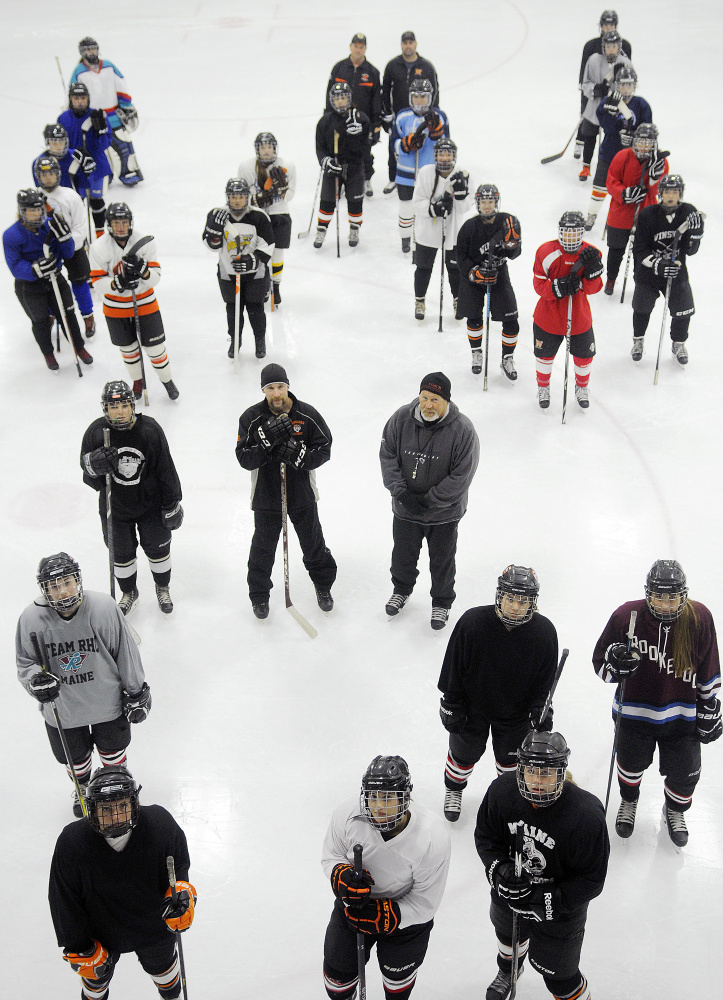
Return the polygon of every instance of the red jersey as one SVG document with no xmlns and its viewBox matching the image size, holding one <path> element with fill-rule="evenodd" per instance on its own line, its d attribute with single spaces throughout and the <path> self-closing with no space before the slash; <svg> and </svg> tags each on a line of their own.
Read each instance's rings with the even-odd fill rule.
<svg viewBox="0 0 723 1000">
<path fill-rule="evenodd" d="M 608 170 L 606 186 L 611 198 L 607 223 L 610 227 L 631 230 L 634 220 L 636 205 L 623 203 L 623 192 L 625 188 L 640 185 L 648 186 L 645 200 L 640 204 L 642 208 L 657 204 L 657 197 L 659 181 L 651 182 L 647 176 L 647 161 L 645 161 L 645 170 L 643 174 L 643 163 L 638 159 L 630 146 L 620 150 L 614 157 Z M 669 166 L 666 158 L 662 177 L 669 172 Z"/>
<path fill-rule="evenodd" d="M 569 275 L 577 261 L 580 251 L 591 244 L 583 242 L 578 252 L 571 253 L 564 250 L 557 239 L 543 244 L 537 249 L 533 270 L 533 283 L 535 291 L 540 297 L 533 315 L 533 321 L 545 332 L 564 337 L 567 329 L 568 297 L 557 299 L 552 291 L 552 280 Z M 571 335 L 583 333 L 592 328 L 592 316 L 587 296 L 598 292 L 604 287 L 601 276 L 591 280 L 583 277 L 581 289 L 573 296 Z"/>
</svg>

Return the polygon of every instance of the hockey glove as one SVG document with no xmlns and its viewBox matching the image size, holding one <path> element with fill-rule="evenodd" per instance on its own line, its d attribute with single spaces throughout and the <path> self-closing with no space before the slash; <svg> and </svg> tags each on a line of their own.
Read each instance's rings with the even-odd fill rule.
<svg viewBox="0 0 723 1000">
<path fill-rule="evenodd" d="M 553 726 L 553 711 L 551 706 L 541 725 L 540 720 L 544 705 L 536 705 L 531 708 L 529 714 L 529 720 L 531 728 L 537 731 L 551 731 Z"/>
<path fill-rule="evenodd" d="M 118 453 L 117 448 L 102 446 L 90 452 L 82 454 L 83 467 L 88 475 L 93 478 L 102 476 L 117 471 L 118 465 Z"/>
<path fill-rule="evenodd" d="M 276 442 L 289 441 L 294 440 L 294 426 L 287 413 L 282 413 L 277 417 L 268 422 L 270 426 L 273 420 L 273 437 Z"/>
<path fill-rule="evenodd" d="M 92 109 L 90 112 L 90 120 L 92 129 L 98 136 L 107 134 L 108 128 L 105 112 L 101 109 Z"/>
<path fill-rule="evenodd" d="M 286 168 L 277 165 L 271 166 L 268 172 L 271 183 L 277 196 L 283 197 L 288 187 L 287 173 Z"/>
<path fill-rule="evenodd" d="M 640 665 L 640 653 L 635 649 L 627 650 L 627 645 L 623 643 L 613 643 L 606 649 L 604 657 L 604 664 L 613 680 L 618 682 L 634 674 Z"/>
<path fill-rule="evenodd" d="M 560 892 L 551 882 L 533 886 L 531 895 L 527 899 L 509 902 L 510 909 L 526 919 L 536 922 L 556 921 L 560 915 Z"/>
<path fill-rule="evenodd" d="M 392 900 L 388 898 L 370 900 L 362 904 L 351 907 L 345 906 L 345 914 L 348 921 L 354 931 L 370 934 L 391 934 L 396 930 L 401 918 L 399 906 Z"/>
<path fill-rule="evenodd" d="M 204 239 L 207 235 L 215 239 L 220 239 L 223 235 L 226 224 L 229 218 L 229 211 L 224 208 L 209 211 L 207 219 Z"/>
<path fill-rule="evenodd" d="M 136 108 L 131 104 L 124 107 L 118 106 L 115 110 L 118 117 L 124 129 L 129 133 L 135 131 L 138 126 L 138 114 Z"/>
<path fill-rule="evenodd" d="M 194 886 L 189 882 L 178 880 L 176 884 L 177 898 L 173 900 L 171 887 L 167 888 L 161 910 L 161 915 L 172 933 L 185 931 L 191 926 L 195 913 L 195 905 L 197 901 L 197 894 Z"/>
<path fill-rule="evenodd" d="M 321 165 L 327 175 L 336 176 L 342 174 L 342 165 L 337 161 L 336 157 L 325 156 L 322 160 Z"/>
<path fill-rule="evenodd" d="M 28 688 L 30 693 L 41 703 L 46 703 L 54 701 L 59 695 L 60 683 L 58 678 L 53 674 L 46 671 L 40 671 L 32 675 L 29 681 Z"/>
<path fill-rule="evenodd" d="M 380 121 L 382 126 L 386 132 L 389 132 L 393 123 L 395 119 L 395 114 L 391 112 L 387 112 L 380 115 Z"/>
<path fill-rule="evenodd" d="M 122 710 L 128 722 L 132 724 L 138 724 L 145 720 L 149 714 L 152 706 L 152 701 L 150 689 L 147 683 L 144 682 L 140 691 L 134 695 L 129 694 L 127 691 L 123 690 L 122 695 Z"/>
<path fill-rule="evenodd" d="M 345 121 L 345 130 L 347 135 L 355 136 L 360 135 L 364 127 L 358 112 L 356 109 L 352 108 L 349 113 Z"/>
<path fill-rule="evenodd" d="M 51 251 L 48 256 L 40 258 L 32 263 L 32 269 L 39 279 L 46 278 L 56 271 L 57 257 Z"/>
<path fill-rule="evenodd" d="M 448 699 L 447 695 L 442 695 L 440 702 L 440 718 L 444 727 L 447 732 L 456 734 L 462 732 L 465 728 L 467 720 L 466 706 L 461 702 L 457 702 Z"/>
<path fill-rule="evenodd" d="M 448 185 L 451 185 L 453 197 L 457 200 L 462 200 L 469 194 L 469 172 L 464 170 L 460 170 L 452 174 L 448 180 Z"/>
<path fill-rule="evenodd" d="M 59 243 L 64 243 L 71 239 L 71 231 L 70 227 L 61 214 L 54 211 L 49 221 L 49 230 Z"/>
<path fill-rule="evenodd" d="M 504 247 L 509 250 L 513 249 L 519 244 L 521 231 L 519 220 L 515 216 L 511 216 L 504 222 Z"/>
<path fill-rule="evenodd" d="M 277 447 L 275 454 L 280 461 L 298 470 L 302 469 L 304 465 L 306 452 L 306 445 L 302 442 L 298 443 L 295 441 L 282 441 Z"/>
<path fill-rule="evenodd" d="M 401 148 L 403 152 L 408 153 L 420 150 L 423 146 L 426 138 L 424 134 L 424 125 L 415 131 L 410 133 L 402 138 L 401 143 Z"/>
<path fill-rule="evenodd" d="M 430 216 L 435 217 L 446 217 L 452 211 L 453 205 L 453 195 L 446 190 L 443 195 L 438 199 L 430 204 Z"/>
<path fill-rule="evenodd" d="M 533 891 L 533 887 L 528 876 L 524 873 L 519 876 L 515 875 L 515 864 L 510 861 L 504 861 L 496 868 L 493 874 L 494 887 L 500 899 L 511 905 L 530 899 Z"/>
<path fill-rule="evenodd" d="M 700 214 L 697 210 L 693 210 L 688 216 L 686 220 L 688 224 L 688 232 L 692 235 L 699 235 L 703 230 L 703 221 Z"/>
<path fill-rule="evenodd" d="M 437 112 L 430 110 L 424 116 L 425 124 L 429 132 L 430 138 L 436 141 L 442 137 L 443 133 L 443 121 L 441 117 Z"/>
<path fill-rule="evenodd" d="M 598 99 L 607 96 L 609 90 L 609 86 L 607 82 L 603 81 L 602 82 L 596 83 L 593 88 L 593 98 Z"/>
<path fill-rule="evenodd" d="M 179 500 L 174 506 L 162 509 L 163 519 L 163 523 L 172 531 L 178 529 L 182 524 L 184 517 L 184 512 L 181 504 Z"/>
<path fill-rule="evenodd" d="M 620 138 L 621 144 L 623 148 L 629 148 L 632 144 L 633 134 L 633 130 L 626 126 L 624 126 L 620 132 Z"/>
<path fill-rule="evenodd" d="M 255 201 L 258 207 L 262 209 L 267 209 L 273 204 L 274 198 L 274 193 L 270 183 L 268 189 L 265 187 L 257 192 L 255 195 Z"/>
<path fill-rule="evenodd" d="M 714 697 L 706 701 L 697 703 L 697 735 L 700 742 L 706 744 L 713 742 L 723 734 L 723 723 L 721 719 L 721 708 L 720 701 Z"/>
<path fill-rule="evenodd" d="M 470 282 L 482 285 L 491 285 L 496 283 L 498 275 L 498 269 L 488 264 L 481 264 L 472 268 L 469 273 L 469 278 Z"/>
<path fill-rule="evenodd" d="M 337 898 L 341 899 L 345 905 L 356 905 L 367 900 L 370 894 L 370 887 L 374 885 L 374 880 L 368 870 L 363 869 L 358 881 L 354 873 L 354 866 L 348 863 L 339 863 L 333 868 L 330 879 L 332 890 Z"/>
<path fill-rule="evenodd" d="M 78 169 L 87 175 L 95 171 L 96 167 L 96 164 L 92 157 L 82 150 L 74 149 L 72 152 L 72 156 L 78 165 Z"/>
<path fill-rule="evenodd" d="M 672 257 L 665 255 L 656 256 L 653 262 L 653 272 L 657 277 L 667 279 L 677 277 L 681 265 L 680 261 L 673 262 Z"/>
<path fill-rule="evenodd" d="M 258 269 L 258 260 L 254 253 L 243 253 L 238 256 L 231 259 L 232 268 L 236 273 L 243 274 L 252 274 Z"/>
<path fill-rule="evenodd" d="M 406 489 L 399 495 L 398 499 L 403 506 L 412 514 L 421 515 L 427 508 L 427 504 L 424 498 L 425 494 L 416 493 Z"/>
<path fill-rule="evenodd" d="M 657 152 L 654 159 L 652 157 L 648 168 L 648 176 L 651 182 L 658 181 L 663 175 L 665 168 L 667 155 L 669 155 L 668 151 Z"/>
<path fill-rule="evenodd" d="M 604 101 L 602 106 L 603 110 L 612 116 L 616 116 L 619 112 L 618 106 L 622 99 L 622 95 L 618 92 L 614 90 Z"/>
<path fill-rule="evenodd" d="M 601 276 L 603 272 L 603 267 L 601 255 L 597 248 L 590 246 L 586 246 L 580 253 L 578 260 L 584 267 L 584 277 L 588 280 L 592 280 Z"/>
<path fill-rule="evenodd" d="M 263 450 L 270 454 L 274 446 L 275 442 L 274 438 L 269 433 L 270 430 L 269 425 L 273 419 L 272 417 L 271 420 L 266 422 L 263 426 L 259 425 L 256 430 L 256 433 L 259 443 Z"/>
<path fill-rule="evenodd" d="M 581 281 L 578 275 L 574 273 L 571 273 L 564 277 L 553 279 L 551 283 L 554 296 L 559 300 L 569 295 L 573 295 L 581 288 Z"/>
<path fill-rule="evenodd" d="M 127 254 L 122 258 L 123 270 L 125 277 L 129 280 L 147 278 L 149 270 L 147 262 L 144 258 L 136 254 Z"/>
<path fill-rule="evenodd" d="M 80 953 L 72 952 L 65 949 L 62 957 L 78 975 L 85 979 L 92 980 L 102 979 L 109 974 L 115 962 L 115 957 L 109 954 L 108 950 L 98 941 L 94 940 L 92 948 Z"/>
<path fill-rule="evenodd" d="M 644 201 L 648 190 L 644 187 L 639 185 L 633 185 L 625 188 L 622 194 L 622 199 L 625 204 L 636 204 Z"/>
</svg>

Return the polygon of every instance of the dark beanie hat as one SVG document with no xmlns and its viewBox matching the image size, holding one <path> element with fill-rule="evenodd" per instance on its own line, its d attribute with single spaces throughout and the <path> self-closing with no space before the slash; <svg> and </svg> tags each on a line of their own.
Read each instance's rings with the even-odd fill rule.
<svg viewBox="0 0 723 1000">
<path fill-rule="evenodd" d="M 285 370 L 282 366 L 272 363 L 265 366 L 261 372 L 261 388 L 263 389 L 268 385 L 274 383 L 283 383 L 289 386 L 289 380 Z"/>
<path fill-rule="evenodd" d="M 419 392 L 426 391 L 444 398 L 446 401 L 450 401 L 451 395 L 451 381 L 441 372 L 435 372 L 427 375 L 422 379 Z"/>
</svg>

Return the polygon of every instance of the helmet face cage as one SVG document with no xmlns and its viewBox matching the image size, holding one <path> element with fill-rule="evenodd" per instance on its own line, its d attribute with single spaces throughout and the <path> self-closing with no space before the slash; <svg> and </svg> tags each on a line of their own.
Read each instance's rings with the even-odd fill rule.
<svg viewBox="0 0 723 1000">
<path fill-rule="evenodd" d="M 537 732 L 533 731 L 526 736 L 518 752 L 517 778 L 518 788 L 523 798 L 538 806 L 546 806 L 556 801 L 562 794 L 570 752 L 564 739 L 559 733 Z"/>
<path fill-rule="evenodd" d="M 101 405 L 106 421 L 110 427 L 119 430 L 129 430 L 133 424 L 135 417 L 135 400 L 133 392 L 129 385 L 123 381 L 114 381 L 106 383 L 104 387 L 101 398 Z M 109 410 L 112 404 L 130 403 L 131 410 L 129 415 L 111 417 Z"/>
<path fill-rule="evenodd" d="M 254 142 L 254 146 L 258 162 L 264 167 L 269 166 L 276 160 L 277 154 L 277 141 L 274 135 L 269 132 L 263 132 L 258 134 Z M 273 152 L 270 157 L 267 152 L 261 153 L 261 146 L 272 146 Z"/>
<path fill-rule="evenodd" d="M 227 207 L 235 214 L 243 211 L 249 207 L 250 197 L 250 189 L 247 181 L 241 178 L 230 178 L 226 186 Z M 239 199 L 245 197 L 243 204 L 236 204 L 232 203 L 232 199 Z"/>
<path fill-rule="evenodd" d="M 621 54 L 622 48 L 622 42 L 621 37 L 616 30 L 606 31 L 602 34 L 602 50 L 609 64 L 615 63 Z"/>
<path fill-rule="evenodd" d="M 139 814 L 139 790 L 131 774 L 121 767 L 106 767 L 95 772 L 87 786 L 86 801 L 88 808 L 88 820 L 95 831 L 106 838 L 117 838 L 129 832 L 137 825 Z"/>
<path fill-rule="evenodd" d="M 55 156 L 50 155 L 40 156 L 36 162 L 34 170 L 35 178 L 38 186 L 47 192 L 51 192 L 57 188 L 60 182 L 61 173 L 59 164 Z"/>
<path fill-rule="evenodd" d="M 92 65 L 96 65 L 99 61 L 99 47 L 97 41 L 88 35 L 79 42 L 79 52 L 82 60 Z"/>
<path fill-rule="evenodd" d="M 336 81 L 332 86 L 329 92 L 329 99 L 332 109 L 339 114 L 345 114 L 351 110 L 352 102 L 352 92 L 348 83 Z"/>
<path fill-rule="evenodd" d="M 426 79 L 413 81 L 409 90 L 409 105 L 417 115 L 423 114 L 432 107 L 433 90 L 431 82 Z"/>
<path fill-rule="evenodd" d="M 636 130 L 633 136 L 632 147 L 636 157 L 640 160 L 644 159 L 654 152 L 657 146 L 658 136 L 658 130 L 656 126 L 648 123 L 642 123 Z"/>
<path fill-rule="evenodd" d="M 484 184 L 479 186 L 475 194 L 475 202 L 478 213 L 485 217 L 492 217 L 496 215 L 499 208 L 500 194 L 496 185 L 492 184 Z M 494 204 L 493 209 L 485 208 L 483 211 L 482 202 L 488 202 L 493 200 Z"/>
<path fill-rule="evenodd" d="M 88 89 L 85 84 L 76 82 L 70 85 L 69 92 L 69 108 L 76 113 L 90 110 L 90 97 Z M 84 107 L 77 103 L 73 102 L 78 102 L 82 99 L 85 102 Z"/>
<path fill-rule="evenodd" d="M 453 170 L 456 164 L 457 154 L 457 146 L 452 140 L 444 138 L 439 140 L 434 147 L 434 160 L 437 167 L 440 171 L 449 171 Z"/>
<path fill-rule="evenodd" d="M 33 188 L 19 190 L 17 197 L 18 212 L 20 219 L 25 227 L 32 232 L 38 232 L 47 218 L 47 214 L 44 191 Z"/>
<path fill-rule="evenodd" d="M 377 756 L 370 764 L 362 779 L 360 797 L 360 813 L 377 829 L 387 831 L 395 829 L 404 817 L 408 809 L 411 795 L 412 785 L 406 760 L 398 756 L 385 757 Z"/>
<path fill-rule="evenodd" d="M 584 239 L 585 227 L 585 221 L 581 213 L 577 212 L 569 212 L 564 214 L 560 220 L 558 227 L 558 239 L 564 250 L 570 253 L 576 253 L 580 248 Z"/>
<path fill-rule="evenodd" d="M 678 562 L 671 560 L 658 560 L 653 566 L 647 575 L 645 587 L 645 598 L 648 609 L 655 618 L 662 621 L 675 621 L 682 615 L 688 600 L 688 590 L 686 576 Z M 653 598 L 671 598 L 676 596 L 680 598 L 675 607 L 656 608 L 653 603 Z"/>
<path fill-rule="evenodd" d="M 658 199 L 660 204 L 664 204 L 663 195 L 667 192 L 678 192 L 678 197 L 675 206 L 676 207 L 682 202 L 684 191 L 684 184 L 682 176 L 678 174 L 669 174 L 662 177 L 658 187 Z M 667 203 L 667 207 L 675 207 L 671 203 Z"/>
<path fill-rule="evenodd" d="M 43 558 L 40 563 L 37 575 L 37 582 L 46 601 L 51 608 L 62 611 L 71 610 L 80 604 L 83 598 L 82 578 L 80 568 L 76 561 L 65 552 Z M 63 597 L 58 596 L 58 589 L 69 585 L 72 579 L 76 585 L 76 592 Z"/>
<path fill-rule="evenodd" d="M 115 239 L 126 239 L 132 231 L 133 221 L 132 213 L 128 205 L 123 202 L 115 202 L 108 206 L 106 219 L 111 236 Z M 122 223 L 127 223 L 127 226 L 123 226 Z"/>
<path fill-rule="evenodd" d="M 47 124 L 43 132 L 43 136 L 48 152 L 60 160 L 67 153 L 69 146 L 69 138 L 66 129 L 62 126 L 58 124 Z"/>
<path fill-rule="evenodd" d="M 514 565 L 509 565 L 498 579 L 498 585 L 496 590 L 495 605 L 498 616 L 507 625 L 515 627 L 530 620 L 537 609 L 537 602 L 539 591 L 539 582 L 533 569 Z M 523 614 L 513 617 L 503 610 L 502 604 L 504 595 L 527 599 L 527 607 Z"/>
</svg>

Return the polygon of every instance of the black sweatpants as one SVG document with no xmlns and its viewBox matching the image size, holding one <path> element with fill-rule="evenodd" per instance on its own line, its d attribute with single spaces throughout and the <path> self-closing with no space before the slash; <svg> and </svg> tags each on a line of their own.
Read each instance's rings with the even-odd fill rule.
<svg viewBox="0 0 723 1000">
<path fill-rule="evenodd" d="M 456 555 L 458 520 L 441 524 L 425 524 L 415 521 L 406 520 L 394 515 L 393 522 L 393 547 L 391 565 L 391 574 L 395 594 L 408 595 L 412 593 L 419 573 L 417 566 L 423 541 L 426 537 L 429 554 L 432 604 L 436 607 L 451 608 L 456 596 L 454 589 L 456 570 Z"/>
<path fill-rule="evenodd" d="M 282 525 L 282 511 L 264 510 L 255 510 L 254 515 L 255 528 L 249 555 L 247 579 L 251 604 L 268 603 L 270 592 L 273 586 L 271 576 Z M 296 510 L 289 510 L 288 515 L 295 529 L 303 555 L 303 563 L 316 589 L 328 592 L 336 579 L 337 565 L 325 542 L 315 502 Z"/>
<path fill-rule="evenodd" d="M 51 279 L 39 279 L 35 281 L 15 279 L 15 293 L 24 311 L 31 321 L 33 334 L 42 353 L 47 356 L 53 353 L 52 335 L 53 317 L 60 321 L 63 330 L 63 319 L 57 303 L 52 284 Z M 84 349 L 84 343 L 81 335 L 70 288 L 64 277 L 58 273 L 56 277 L 57 286 L 62 302 L 68 329 L 77 352 Z"/>
<path fill-rule="evenodd" d="M 171 578 L 170 551 L 172 533 L 165 523 L 160 509 L 149 512 L 136 519 L 123 518 L 113 515 L 114 550 L 114 559 L 115 575 L 123 592 L 130 592 L 135 588 L 137 580 L 137 566 L 136 555 L 139 537 L 141 546 L 149 561 L 155 584 L 162 587 L 168 586 Z M 104 504 L 100 512 L 104 541 L 108 545 Z"/>
<path fill-rule="evenodd" d="M 664 778 L 665 799 L 670 809 L 683 812 L 690 808 L 694 790 L 700 778 L 701 762 L 701 745 L 695 733 L 661 737 L 652 725 L 644 727 L 622 718 L 616 746 L 618 779 L 622 799 L 626 801 L 638 801 L 643 774 L 652 762 L 656 745 L 659 751 L 659 772 Z"/>
<path fill-rule="evenodd" d="M 690 318 L 695 312 L 694 300 L 689 282 L 685 277 L 677 277 L 671 281 L 671 292 L 668 305 L 671 317 L 670 334 L 671 341 L 682 342 L 687 340 Z M 633 337 L 641 337 L 645 335 L 651 314 L 659 295 L 666 296 L 667 279 L 658 279 L 656 285 L 641 281 L 636 281 L 632 302 L 633 314 Z"/>
<path fill-rule="evenodd" d="M 256 344 L 261 339 L 265 339 L 266 327 L 266 318 L 264 310 L 264 303 L 267 280 L 242 278 L 239 283 L 241 300 L 240 305 L 240 326 L 243 331 L 245 309 L 254 334 Z M 218 271 L 218 281 L 223 300 L 226 304 L 227 324 L 228 334 L 233 340 L 235 332 L 236 314 L 236 280 L 223 278 Z"/>
<path fill-rule="evenodd" d="M 365 179 L 364 169 L 364 162 L 345 164 L 341 175 L 333 175 L 325 172 L 322 182 L 320 197 L 319 210 L 327 215 L 332 215 L 336 206 L 336 177 L 339 181 L 339 201 L 342 195 L 346 195 L 348 215 L 350 220 L 361 224 L 362 217 Z"/>
</svg>

